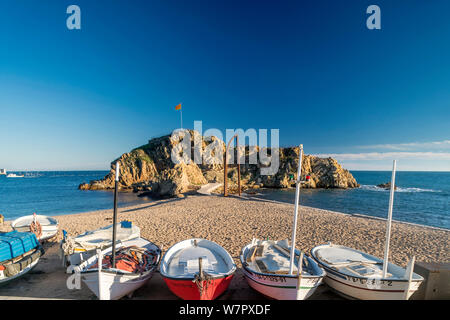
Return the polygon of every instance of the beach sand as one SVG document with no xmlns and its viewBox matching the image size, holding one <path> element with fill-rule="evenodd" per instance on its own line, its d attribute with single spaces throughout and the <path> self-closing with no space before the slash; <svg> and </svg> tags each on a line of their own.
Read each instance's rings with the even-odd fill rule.
<svg viewBox="0 0 450 320">
<path fill-rule="evenodd" d="M 291 237 L 294 205 L 290 204 L 247 197 L 240 198 L 232 196 L 226 198 L 219 195 L 188 195 L 184 198 L 161 200 L 124 208 L 119 208 L 118 221 L 128 219 L 141 228 L 141 236 L 155 243 L 165 251 L 172 245 L 179 241 L 194 237 L 212 240 L 223 246 L 235 260 L 238 270 L 228 290 L 220 299 L 227 300 L 252 300 L 265 298 L 248 286 L 240 269 L 239 255 L 241 248 L 251 242 L 252 238 L 287 239 Z M 66 286 L 67 275 L 59 257 L 59 242 L 62 238 L 62 228 L 73 236 L 111 224 L 112 220 L 112 209 L 69 215 L 55 216 L 61 226 L 57 239 L 44 245 L 46 252 L 36 267 L 27 275 L 0 287 L 0 299 L 38 299 L 42 298 L 63 299 L 96 299 L 95 295 L 82 283 L 82 290 L 69 290 Z M 386 224 L 384 220 L 346 214 L 302 206 L 299 211 L 299 222 L 297 232 L 297 247 L 307 252 L 316 245 L 331 242 L 355 248 L 379 257 L 383 257 Z M 404 267 L 414 254 L 417 261 L 434 262 L 450 262 L 449 238 L 450 231 L 403 223 L 393 222 L 390 252 L 391 261 Z M 135 292 L 133 299 L 177 299 L 167 288 L 158 272 L 147 284 Z M 329 289 L 325 285 L 321 285 L 311 299 L 341 299 Z M 8 230 L 8 223 L 4 222 L 3 231 Z"/>
</svg>

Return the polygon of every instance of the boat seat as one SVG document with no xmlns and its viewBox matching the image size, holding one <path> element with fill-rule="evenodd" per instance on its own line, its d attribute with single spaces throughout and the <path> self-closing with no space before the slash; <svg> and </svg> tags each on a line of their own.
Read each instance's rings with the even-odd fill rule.
<svg viewBox="0 0 450 320">
<path fill-rule="evenodd" d="M 259 260 L 255 260 L 257 266 L 258 266 L 260 271 L 264 273 L 268 273 L 270 271 L 267 268 L 266 264 L 262 260 L 258 259 Z"/>
<path fill-rule="evenodd" d="M 344 267 L 345 270 L 355 274 L 359 276 L 367 277 L 372 276 L 382 276 L 382 270 L 379 268 L 375 266 L 368 265 L 364 265 L 359 263 L 360 264 L 356 264 Z M 386 277 L 390 277 L 393 275 L 387 272 Z"/>
<path fill-rule="evenodd" d="M 216 258 L 210 250 L 206 248 L 196 247 L 198 248 L 191 248 L 183 249 L 180 253 L 178 257 L 178 265 L 185 270 L 185 273 L 189 274 L 199 272 L 199 258 L 202 257 L 202 269 L 206 272 L 210 271 L 210 272 L 214 271 L 218 263 Z"/>
</svg>

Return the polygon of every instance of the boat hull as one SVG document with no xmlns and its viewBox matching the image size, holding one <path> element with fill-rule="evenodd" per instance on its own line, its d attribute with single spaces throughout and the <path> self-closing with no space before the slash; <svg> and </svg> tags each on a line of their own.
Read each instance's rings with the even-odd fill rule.
<svg viewBox="0 0 450 320">
<path fill-rule="evenodd" d="M 401 300 L 408 299 L 419 287 L 422 281 L 412 281 L 409 290 L 408 295 L 405 294 L 408 287 L 408 280 L 381 280 L 353 277 L 336 272 L 329 268 L 322 266 L 326 271 L 327 275 L 324 280 L 325 283 L 337 293 L 344 297 L 349 299 L 368 300 Z"/>
<path fill-rule="evenodd" d="M 213 300 L 217 298 L 223 294 L 229 286 L 234 275 L 230 275 L 230 276 L 219 278 L 214 279 L 207 283 L 204 280 L 202 284 L 203 290 L 201 297 L 200 292 L 197 284 L 193 280 L 195 279 L 177 279 L 163 278 L 168 287 L 175 295 L 184 300 Z"/>
<path fill-rule="evenodd" d="M 118 274 L 114 272 L 101 271 L 99 276 L 99 272 L 83 273 L 82 278 L 83 281 L 94 294 L 101 300 L 117 300 L 125 296 L 130 294 L 148 282 L 154 274 L 153 270 L 143 275 L 128 275 Z M 99 278 L 100 279 L 100 285 L 99 286 Z"/>
<path fill-rule="evenodd" d="M 311 258 L 305 255 L 305 259 L 313 266 L 316 271 L 314 274 L 307 275 L 303 275 L 301 279 L 299 292 L 297 294 L 297 286 L 298 278 L 294 275 L 286 275 L 270 273 L 263 273 L 250 269 L 245 259 L 248 252 L 253 245 L 250 244 L 243 248 L 240 256 L 240 260 L 243 267 L 243 272 L 249 286 L 263 295 L 270 298 L 278 300 L 304 300 L 310 297 L 315 291 L 319 285 L 321 285 L 325 276 L 325 271 L 319 267 L 317 263 Z M 296 249 L 296 254 L 299 255 L 300 251 Z"/>
<path fill-rule="evenodd" d="M 22 270 L 17 274 L 13 276 L 5 278 L 0 277 L 0 285 L 6 284 L 8 282 L 21 277 L 28 273 L 30 271 L 36 266 L 39 261 L 39 258 L 33 262 L 28 266 Z"/>
<path fill-rule="evenodd" d="M 290 277 L 279 275 L 266 275 L 253 272 L 244 266 L 243 271 L 245 277 L 250 287 L 267 297 L 278 300 L 305 300 L 311 296 L 322 282 L 322 278 L 318 277 L 310 278 L 303 278 L 301 279 L 299 296 L 297 297 L 297 277 Z"/>
<path fill-rule="evenodd" d="M 142 238 L 122 242 L 117 248 L 131 246 L 135 246 L 157 251 L 157 256 L 152 266 L 148 270 L 141 274 L 128 272 L 117 269 L 104 269 L 98 270 L 98 268 L 90 269 L 91 266 L 96 266 L 98 261 L 98 255 L 94 255 L 80 265 L 73 268 L 73 272 L 80 274 L 83 281 L 94 294 L 101 300 L 116 300 L 131 294 L 137 289 L 146 284 L 151 278 L 158 265 L 161 258 L 161 251 L 159 247 L 147 240 Z M 110 247 L 102 251 L 102 257 L 111 253 L 112 248 Z"/>
<path fill-rule="evenodd" d="M 230 254 L 222 247 L 216 243 L 205 239 L 196 238 L 182 241 L 175 244 L 167 251 L 161 261 L 160 270 L 161 275 L 170 290 L 178 297 L 185 300 L 214 300 L 224 293 L 229 286 L 236 270 L 236 266 Z M 199 257 L 209 262 L 216 267 L 206 266 L 207 271 L 200 272 L 200 268 L 198 265 Z M 204 278 L 199 279 L 199 273 L 207 276 Z M 189 264 L 189 262 L 197 266 L 196 268 Z"/>
<path fill-rule="evenodd" d="M 326 272 L 325 283 L 338 294 L 348 299 L 369 300 L 407 300 L 419 287 L 424 279 L 422 276 L 412 273 L 412 278 L 410 283 L 406 276 L 406 270 L 392 263 L 388 263 L 387 270 L 389 277 L 383 278 L 380 273 L 383 260 L 369 254 L 354 249 L 339 245 L 331 244 L 319 245 L 311 250 L 311 255 Z M 380 270 L 370 276 L 357 275 L 344 272 L 346 261 L 359 263 L 357 262 L 365 260 L 367 264 L 377 266 L 375 270 Z M 358 256 L 353 255 L 358 254 Z"/>
<path fill-rule="evenodd" d="M 44 253 L 44 252 L 41 246 L 35 249 L 31 255 L 28 255 L 21 260 L 15 262 L 16 265 L 20 265 L 21 269 L 24 264 L 29 259 L 33 260 L 32 256 L 34 256 L 35 260 L 30 262 L 29 264 L 22 269 L 16 274 L 9 276 L 6 275 L 5 270 L 0 270 L 0 285 L 6 284 L 7 283 L 15 279 L 19 278 L 23 276 L 33 269 L 38 263 L 40 259 L 40 258 Z"/>
<path fill-rule="evenodd" d="M 43 241 L 48 240 L 52 238 L 57 235 L 58 229 L 58 222 L 53 218 L 41 215 L 36 215 L 37 220 L 40 224 L 42 229 L 42 233 L 38 240 Z M 13 229 L 22 232 L 30 232 L 30 225 L 33 220 L 33 215 L 28 215 L 30 216 L 25 216 L 17 219 L 13 221 L 11 225 Z"/>
</svg>

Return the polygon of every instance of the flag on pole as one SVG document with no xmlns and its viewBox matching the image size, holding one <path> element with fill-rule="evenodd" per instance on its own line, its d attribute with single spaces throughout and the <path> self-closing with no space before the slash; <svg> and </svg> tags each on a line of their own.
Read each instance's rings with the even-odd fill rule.
<svg viewBox="0 0 450 320">
<path fill-rule="evenodd" d="M 175 106 L 175 110 L 180 110 L 180 127 L 182 130 L 182 107 L 181 103 Z"/>
</svg>

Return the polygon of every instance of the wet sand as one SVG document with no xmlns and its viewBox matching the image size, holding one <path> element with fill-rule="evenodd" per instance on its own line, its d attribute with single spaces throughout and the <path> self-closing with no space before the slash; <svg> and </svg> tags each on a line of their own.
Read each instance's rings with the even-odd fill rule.
<svg viewBox="0 0 450 320">
<path fill-rule="evenodd" d="M 216 195 L 188 195 L 184 198 L 161 200 L 124 208 L 119 208 L 118 221 L 128 219 L 141 228 L 141 236 L 160 246 L 164 251 L 177 242 L 189 238 L 203 238 L 217 242 L 229 252 L 236 262 L 238 269 L 228 291 L 219 299 L 228 300 L 252 300 L 265 298 L 248 286 L 240 269 L 239 254 L 242 247 L 251 242 L 252 238 L 291 239 L 292 223 L 294 205 L 245 197 L 240 198 L 232 196 L 226 198 Z M 82 283 L 82 290 L 69 290 L 66 286 L 67 275 L 59 256 L 59 242 L 62 238 L 62 229 L 66 230 L 72 236 L 108 225 L 112 223 L 112 210 L 101 210 L 79 214 L 56 216 L 60 226 L 58 237 L 52 241 L 44 244 L 46 252 L 34 269 L 26 275 L 0 287 L 0 299 L 96 299 L 95 295 Z M 379 257 L 383 257 L 385 232 L 385 221 L 361 216 L 357 216 L 302 206 L 300 212 L 296 246 L 307 252 L 316 245 L 331 242 L 355 248 Z M 403 223 L 393 222 L 390 252 L 390 260 L 404 267 L 412 256 L 416 255 L 416 261 L 433 262 L 450 262 L 449 239 L 450 231 Z M 154 277 L 144 286 L 135 292 L 133 299 L 178 299 L 167 288 L 159 273 L 155 273 Z M 341 299 L 322 284 L 310 299 Z M 9 227 L 6 221 L 1 231 L 7 231 Z"/>
</svg>

